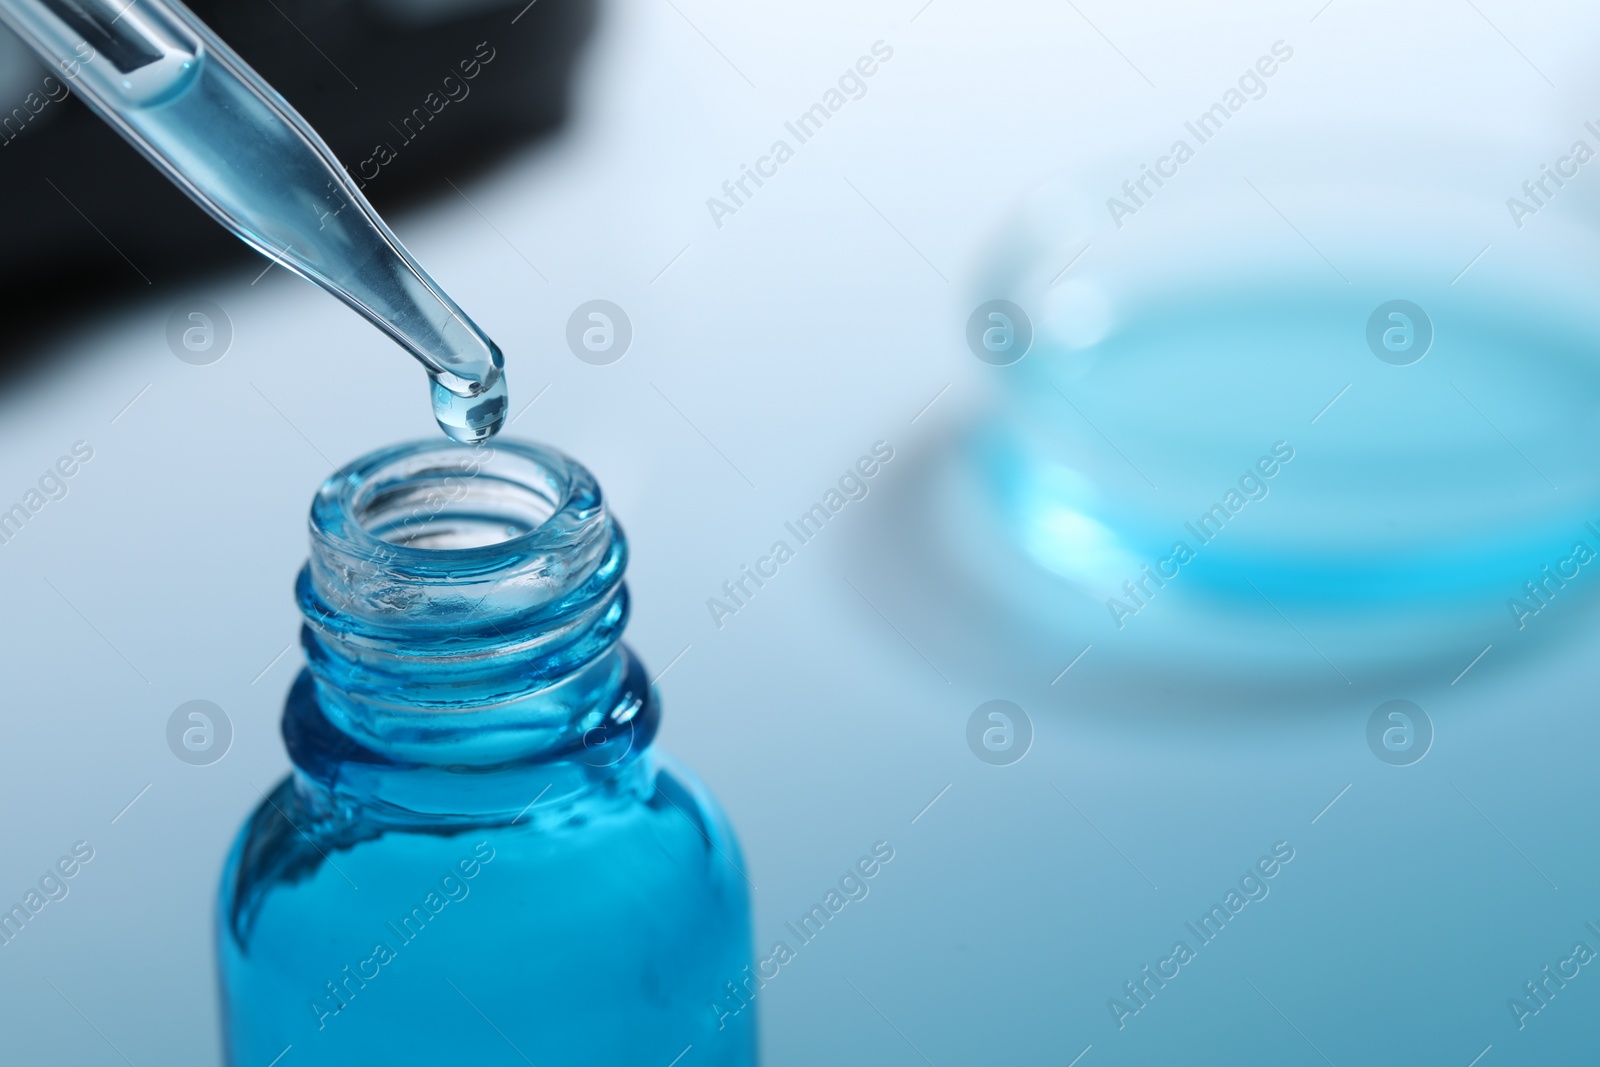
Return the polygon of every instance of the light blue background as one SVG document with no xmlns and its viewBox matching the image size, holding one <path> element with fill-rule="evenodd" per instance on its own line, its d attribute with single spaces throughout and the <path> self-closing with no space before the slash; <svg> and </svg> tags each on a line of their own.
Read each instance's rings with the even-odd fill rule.
<svg viewBox="0 0 1600 1067">
<path fill-rule="evenodd" d="M 1505 1001 L 1600 921 L 1591 621 L 1555 611 L 1518 653 L 1394 684 L 1308 678 L 1303 694 L 1200 701 L 1178 684 L 1154 698 L 1089 655 L 1052 685 L 1089 637 L 1057 648 L 982 594 L 983 559 L 963 574 L 941 564 L 930 488 L 950 447 L 991 404 L 998 371 L 973 360 L 962 340 L 989 239 L 1023 193 L 1089 155 L 1162 143 L 1277 38 L 1293 42 L 1297 65 L 1260 105 L 1303 120 L 1387 123 L 1399 153 L 1427 135 L 1506 138 L 1531 148 L 1487 163 L 1490 206 L 1556 153 L 1591 114 L 1596 16 L 1573 5 L 1419 4 L 1402 13 L 1359 0 L 1195 10 L 1185 6 L 780 3 L 756 9 L 679 0 L 612 6 L 584 71 L 578 116 L 558 141 L 393 222 L 414 253 L 506 350 L 516 433 L 558 444 L 596 470 L 632 540 L 633 645 L 664 675 L 665 745 L 698 770 L 731 811 L 757 888 L 756 944 L 766 947 L 880 839 L 897 858 L 760 996 L 766 1063 L 1258 1064 L 1581 1063 L 1600 1034 L 1600 973 L 1589 967 L 1520 1032 Z M 209 928 L 217 869 L 234 829 L 286 767 L 276 721 L 298 658 L 290 583 L 305 554 L 305 508 L 330 467 L 392 441 L 434 433 L 421 371 L 342 307 L 275 267 L 151 292 L 99 317 L 64 321 L 34 357 L 45 368 L 0 399 L 0 502 L 9 504 L 79 438 L 96 456 L 0 555 L 6 719 L 0 759 L 0 904 L 19 897 L 77 839 L 97 856 L 0 956 L 0 1028 L 7 1063 L 212 1063 L 218 1049 Z M 879 438 L 897 451 L 871 488 L 720 630 L 704 604 Z M 1280 839 L 1297 855 L 1226 932 L 1119 1032 L 1105 1003 Z M 704 202 L 881 38 L 895 57 L 742 211 L 714 227 Z M 1431 754 L 1409 769 L 1380 764 L 1363 739 L 1371 708 L 1397 696 L 1428 708 L 1438 733 Z M 1038 732 L 1029 756 L 1008 769 L 981 764 L 965 747 L 966 716 L 993 697 L 1022 704 Z M 163 341 L 167 315 L 190 295 L 223 305 L 236 331 L 231 352 L 209 368 L 179 363 Z M 598 297 L 627 308 L 636 334 L 627 358 L 608 368 L 580 363 L 562 340 L 570 309 Z M 163 740 L 171 709 L 195 697 L 221 704 L 237 731 L 230 754 L 207 769 L 177 762 Z M 990 582 L 1027 582 L 996 554 Z"/>
</svg>

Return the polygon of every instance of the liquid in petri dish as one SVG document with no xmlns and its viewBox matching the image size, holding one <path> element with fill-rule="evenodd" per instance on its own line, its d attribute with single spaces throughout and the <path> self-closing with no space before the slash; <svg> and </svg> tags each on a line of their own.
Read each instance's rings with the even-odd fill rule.
<svg viewBox="0 0 1600 1067">
<path fill-rule="evenodd" d="M 1247 612 L 1283 629 L 1279 611 L 1313 634 L 1318 647 L 1343 666 L 1501 640 L 1522 630 L 1505 606 L 1539 583 L 1542 567 L 1597 539 L 1588 526 L 1600 501 L 1600 476 L 1585 458 L 1600 448 L 1600 373 L 1592 359 L 1597 327 L 1584 309 L 1506 286 L 1492 302 L 1461 287 L 1412 285 L 1414 316 L 1388 328 L 1427 338 L 1413 351 L 1396 353 L 1367 338 L 1370 320 L 1393 302 L 1390 287 L 1333 285 L 1284 269 L 1274 278 L 1143 291 L 1080 283 L 1064 314 L 1038 299 L 1035 349 L 1006 375 L 1001 414 L 977 430 L 972 458 L 1013 541 L 1031 561 L 1081 594 L 1081 632 L 1154 638 L 1156 622 L 1210 639 L 1232 613 Z"/>
</svg>

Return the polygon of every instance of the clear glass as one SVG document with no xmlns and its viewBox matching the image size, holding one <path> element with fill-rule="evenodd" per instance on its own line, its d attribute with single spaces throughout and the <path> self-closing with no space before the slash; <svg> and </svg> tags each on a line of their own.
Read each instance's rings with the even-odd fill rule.
<svg viewBox="0 0 1600 1067">
<path fill-rule="evenodd" d="M 70 80 L 99 114 L 221 224 L 262 253 L 332 293 L 394 339 L 428 370 L 436 421 L 451 439 L 471 443 L 492 436 L 503 423 L 507 401 L 502 355 L 497 346 L 423 270 L 370 205 L 328 147 L 295 110 L 189 10 L 173 0 L 0 0 L 0 18 Z"/>
<path fill-rule="evenodd" d="M 660 702 L 638 658 L 620 640 L 628 615 L 625 542 L 588 471 L 552 450 L 509 441 L 467 448 L 442 441 L 401 446 L 370 455 L 329 477 L 311 508 L 312 555 L 297 584 L 307 662 L 286 703 L 282 728 L 294 769 L 249 818 L 224 868 L 217 932 L 228 1063 L 264 1067 L 291 1046 L 294 1064 L 495 1063 L 668 1064 L 692 1045 L 695 1063 L 735 1067 L 756 1063 L 755 1012 L 719 1013 L 709 1006 L 743 978 L 751 957 L 749 897 L 738 844 L 723 812 L 691 774 L 652 749 Z"/>
<path fill-rule="evenodd" d="M 1489 644 L 1508 654 L 1541 606 L 1587 599 L 1574 545 L 1600 546 L 1592 523 L 1600 514 L 1600 386 L 1596 198 L 1585 185 L 1548 177 L 1530 194 L 1504 178 L 1495 160 L 1549 158 L 1567 174 L 1577 167 L 1563 141 L 1395 144 L 1393 128 L 1294 130 L 1264 121 L 1228 127 L 1210 144 L 1185 131 L 1192 156 L 1159 150 L 1088 164 L 1039 190 L 999 242 L 978 300 L 1003 297 L 1023 309 L 1032 338 L 1020 360 L 982 368 L 995 398 L 947 474 L 944 527 L 958 527 L 955 553 L 993 561 L 973 545 L 1007 544 L 1035 575 L 1002 592 L 1022 615 L 1049 627 L 1052 646 L 1195 674 L 1319 674 L 1339 688 L 1386 674 L 1460 669 Z M 958 503 L 975 493 L 991 506 L 976 511 Z"/>
</svg>

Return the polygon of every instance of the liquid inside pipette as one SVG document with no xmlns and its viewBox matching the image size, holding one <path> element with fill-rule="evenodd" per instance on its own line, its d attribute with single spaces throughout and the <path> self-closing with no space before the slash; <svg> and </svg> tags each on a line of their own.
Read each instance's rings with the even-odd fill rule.
<svg viewBox="0 0 1600 1067">
<path fill-rule="evenodd" d="M 153 0 L 0 0 L 0 14 L 48 59 L 73 63 L 76 86 L 98 112 L 218 221 L 278 263 L 327 289 L 394 339 L 428 370 L 435 420 L 451 439 L 469 443 L 487 439 L 502 426 L 508 401 L 501 351 L 409 255 L 308 123 L 188 10 Z"/>
</svg>

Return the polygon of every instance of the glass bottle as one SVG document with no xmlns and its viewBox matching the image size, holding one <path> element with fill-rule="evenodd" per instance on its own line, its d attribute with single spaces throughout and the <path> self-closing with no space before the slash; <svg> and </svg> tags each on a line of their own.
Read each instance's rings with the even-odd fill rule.
<svg viewBox="0 0 1600 1067">
<path fill-rule="evenodd" d="M 692 1045 L 696 1065 L 755 1063 L 755 1011 L 709 1011 L 751 960 L 749 900 L 738 844 L 721 809 L 692 775 L 652 748 L 660 702 L 640 661 L 620 639 L 628 616 L 625 541 L 588 470 L 554 450 L 500 439 L 470 447 L 437 440 L 372 453 L 328 478 L 311 506 L 311 558 L 296 582 L 307 663 L 287 699 L 282 728 L 294 771 L 265 797 L 236 840 L 223 873 L 217 929 L 227 1062 L 262 1067 L 290 1049 L 295 1064 L 496 1063 L 668 1064 Z"/>
</svg>

